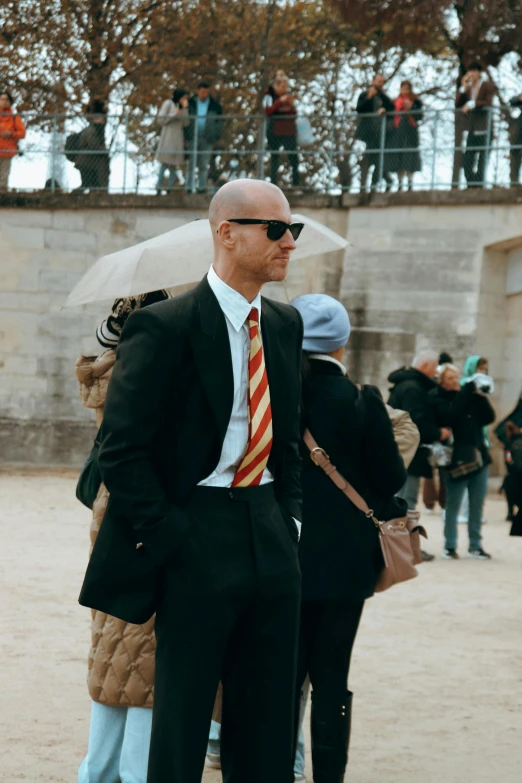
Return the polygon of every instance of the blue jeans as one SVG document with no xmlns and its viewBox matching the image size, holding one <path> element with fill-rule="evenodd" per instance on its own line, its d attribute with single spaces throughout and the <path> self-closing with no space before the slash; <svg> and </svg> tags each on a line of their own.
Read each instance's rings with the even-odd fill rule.
<svg viewBox="0 0 522 783">
<path fill-rule="evenodd" d="M 92 706 L 88 750 L 87 754 L 78 771 L 78 783 L 146 783 L 152 720 L 152 709 L 137 707 L 114 707 L 92 702 Z"/>
<path fill-rule="evenodd" d="M 405 485 L 397 493 L 397 497 L 404 499 L 407 503 L 408 509 L 414 511 L 416 507 L 418 498 L 420 483 L 420 477 L 408 475 Z"/>
<path fill-rule="evenodd" d="M 158 174 L 157 189 L 160 190 L 163 188 L 163 183 L 165 174 L 168 169 L 169 175 L 168 179 L 167 190 L 172 190 L 174 186 L 176 174 L 176 165 L 169 166 L 161 162 Z"/>
<path fill-rule="evenodd" d="M 457 521 L 460 508 L 467 488 L 469 496 L 469 515 L 468 520 L 469 550 L 480 550 L 482 541 L 481 532 L 484 502 L 486 498 L 488 485 L 488 467 L 486 466 L 468 478 L 456 481 L 443 471 L 443 475 L 447 491 L 447 501 L 444 532 L 446 549 L 457 549 Z"/>
<path fill-rule="evenodd" d="M 295 761 L 294 766 L 294 777 L 300 777 L 304 776 L 305 764 L 305 744 L 303 727 L 303 723 L 310 686 L 308 677 L 301 692 L 299 735 Z M 212 720 L 209 736 L 208 752 L 217 755 L 220 751 L 220 745 L 221 725 Z"/>
</svg>

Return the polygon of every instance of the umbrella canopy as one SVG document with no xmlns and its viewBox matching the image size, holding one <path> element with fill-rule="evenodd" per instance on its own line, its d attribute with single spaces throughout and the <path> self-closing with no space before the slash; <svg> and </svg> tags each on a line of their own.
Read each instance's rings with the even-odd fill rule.
<svg viewBox="0 0 522 783">
<path fill-rule="evenodd" d="M 93 302 L 110 301 L 117 298 L 137 295 L 161 289 L 169 289 L 175 293 L 177 289 L 185 290 L 188 286 L 197 284 L 208 271 L 213 257 L 213 244 L 209 220 L 194 221 L 134 246 L 103 257 L 94 264 L 81 279 L 70 294 L 64 306 L 71 307 Z M 347 240 L 312 218 L 296 213 L 291 219 L 295 222 L 301 222 L 306 224 L 290 262 L 343 249 L 349 244 Z"/>
</svg>

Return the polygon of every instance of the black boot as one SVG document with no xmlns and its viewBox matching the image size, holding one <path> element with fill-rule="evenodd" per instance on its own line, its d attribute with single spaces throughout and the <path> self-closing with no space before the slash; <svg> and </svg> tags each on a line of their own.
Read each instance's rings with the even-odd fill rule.
<svg viewBox="0 0 522 783">
<path fill-rule="evenodd" d="M 347 763 L 351 724 L 351 714 L 353 694 L 349 691 L 341 693 L 339 701 L 335 703 L 330 700 L 321 702 L 312 691 L 311 735 L 312 743 L 313 783 L 343 783 Z"/>
</svg>

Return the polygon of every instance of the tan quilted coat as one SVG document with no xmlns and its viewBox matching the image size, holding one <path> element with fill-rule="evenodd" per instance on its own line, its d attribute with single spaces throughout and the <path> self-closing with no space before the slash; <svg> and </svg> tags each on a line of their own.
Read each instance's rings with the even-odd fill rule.
<svg viewBox="0 0 522 783">
<path fill-rule="evenodd" d="M 127 706 L 152 707 L 153 691 L 155 643 L 153 618 L 141 626 L 130 624 L 101 612 L 92 609 L 92 641 L 88 659 L 88 688 L 92 700 L 111 706 Z M 80 386 L 80 395 L 84 405 L 95 410 L 97 425 L 101 424 L 108 383 L 116 357 L 115 350 L 109 349 L 97 357 L 80 356 L 76 363 L 76 373 Z M 94 543 L 108 502 L 108 493 L 103 483 L 93 506 L 93 516 L 90 531 L 91 547 Z"/>
</svg>

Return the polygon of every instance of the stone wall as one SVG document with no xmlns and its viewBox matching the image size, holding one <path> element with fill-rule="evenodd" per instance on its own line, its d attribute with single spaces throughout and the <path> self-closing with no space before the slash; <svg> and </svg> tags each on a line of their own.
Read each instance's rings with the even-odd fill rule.
<svg viewBox="0 0 522 783">
<path fill-rule="evenodd" d="M 354 329 L 346 357 L 354 377 L 365 383 L 376 383 L 386 393 L 388 372 L 410 362 L 415 351 L 427 346 L 449 351 L 460 364 L 469 353 L 487 354 L 498 386 L 495 402 L 501 414 L 511 408 L 522 386 L 522 277 L 519 266 L 522 255 L 522 204 L 516 192 L 471 191 L 467 193 L 378 195 L 369 202 L 366 197 L 338 199 L 306 198 L 292 205 L 295 211 L 307 212 L 353 242 L 348 251 L 293 264 L 286 286 L 268 286 L 267 294 L 284 301 L 305 292 L 324 291 L 343 300 L 349 311 Z M 204 197 L 145 198 L 141 197 L 50 195 L 0 196 L 0 461 L 81 465 L 93 433 L 93 415 L 80 404 L 73 363 L 80 352 L 89 355 L 100 350 L 94 336 L 96 325 L 107 313 L 110 302 L 67 311 L 61 309 L 69 291 L 98 257 L 131 245 L 206 214 L 208 203 Z"/>
</svg>

